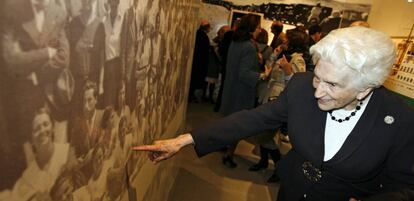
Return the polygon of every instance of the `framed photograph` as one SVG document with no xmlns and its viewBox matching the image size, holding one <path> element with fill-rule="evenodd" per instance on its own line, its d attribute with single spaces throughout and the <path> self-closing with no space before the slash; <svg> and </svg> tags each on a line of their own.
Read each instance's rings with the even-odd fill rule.
<svg viewBox="0 0 414 201">
<path fill-rule="evenodd" d="M 232 27 L 235 21 L 242 18 L 243 16 L 247 14 L 251 14 L 256 15 L 259 19 L 260 17 L 260 24 L 262 24 L 264 18 L 264 14 L 260 13 L 251 12 L 239 10 L 232 9 L 230 14 L 229 21 L 230 26 Z"/>
</svg>

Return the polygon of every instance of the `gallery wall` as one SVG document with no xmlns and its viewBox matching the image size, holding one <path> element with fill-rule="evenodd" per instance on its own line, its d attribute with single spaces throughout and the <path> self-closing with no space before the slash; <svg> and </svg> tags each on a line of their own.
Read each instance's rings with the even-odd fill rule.
<svg viewBox="0 0 414 201">
<path fill-rule="evenodd" d="M 282 0 L 284 1 L 276 0 L 229 0 L 225 1 L 217 0 L 203 0 L 204 3 L 208 4 L 210 8 L 213 5 L 222 4 L 222 6 L 214 6 L 223 8 L 224 10 L 228 10 L 233 6 L 250 6 L 254 5 L 258 7 L 262 5 L 275 4 L 275 5 L 286 4 L 300 4 L 312 6 L 319 3 L 323 6 L 332 8 L 334 10 L 352 10 L 360 12 L 369 12 L 368 21 L 373 29 L 374 28 L 385 32 L 391 36 L 394 37 L 406 38 L 408 35 L 413 24 L 414 16 L 414 12 L 412 12 L 414 8 L 414 3 L 406 0 L 338 0 L 332 1 L 310 0 Z M 217 15 L 212 15 L 213 18 L 217 18 Z M 221 10 L 220 8 L 216 8 L 216 10 Z"/>
<path fill-rule="evenodd" d="M 323 11 L 318 15 L 322 29 L 322 32 L 327 33 L 324 29 L 322 22 L 331 22 L 336 25 L 331 27 L 327 30 L 331 30 L 338 27 L 345 27 L 355 20 L 367 20 L 371 28 L 382 31 L 390 35 L 395 43 L 399 53 L 407 52 L 407 46 L 404 42 L 410 34 L 412 39 L 413 36 L 412 29 L 414 25 L 414 3 L 406 0 L 365 0 L 361 1 L 355 0 L 335 0 L 331 1 L 311 0 L 226 0 L 203 0 L 199 15 L 204 18 L 209 19 L 212 23 L 213 31 L 209 33 L 210 38 L 214 38 L 218 30 L 221 26 L 229 24 L 229 17 L 232 9 L 250 12 L 263 13 L 264 19 L 261 23 L 261 27 L 265 29 L 270 33 L 270 28 L 273 19 L 281 20 L 284 24 L 284 31 L 294 28 L 296 24 L 302 24 L 306 25 L 309 21 L 313 9 L 319 2 Z M 401 95 L 410 105 L 414 105 L 412 77 L 413 79 L 412 66 L 402 68 L 394 68 L 392 74 L 384 85 L 389 89 Z M 403 63 L 408 64 L 411 57 L 407 56 Z M 334 11 L 339 11 L 337 18 L 333 16 Z M 273 34 L 269 34 L 269 44 L 273 38 Z M 346 23 L 343 23 L 345 18 Z"/>
<path fill-rule="evenodd" d="M 155 139 L 172 137 L 182 130 L 184 124 L 191 63 L 200 2 L 196 0 L 176 0 L 172 1 L 154 0 L 6 0 L 1 4 L 0 80 L 0 200 L 26 201 L 107 200 L 166 200 L 175 176 L 174 160 L 155 165 L 148 161 L 145 152 L 132 152 L 130 148 L 135 145 L 150 143 Z"/>
<path fill-rule="evenodd" d="M 369 16 L 371 8 L 371 4 L 367 1 L 361 2 L 342 1 L 338 0 L 332 1 L 308 0 L 285 0 L 281 1 L 263 0 L 251 0 L 247 1 L 233 0 L 222 1 L 220 0 L 203 0 L 200 12 L 200 17 L 208 19 L 212 22 L 213 31 L 209 33 L 209 38 L 214 38 L 217 32 L 221 26 L 229 24 L 229 18 L 232 10 L 247 12 L 261 13 L 265 16 L 261 22 L 261 27 L 265 29 L 270 33 L 270 29 L 271 25 L 274 20 L 281 20 L 284 24 L 284 30 L 291 29 L 298 25 L 309 26 L 313 24 L 320 24 L 322 28 L 322 32 L 326 34 L 330 31 L 339 27 L 346 27 L 354 21 L 362 20 L 366 21 Z M 269 41 L 272 41 L 273 34 L 269 34 Z"/>
<path fill-rule="evenodd" d="M 373 0 L 372 7 L 372 13 L 368 21 L 371 25 L 374 28 L 385 32 L 391 36 L 394 37 L 406 38 L 409 34 L 410 30 L 414 23 L 414 2 L 409 2 L 406 0 Z"/>
</svg>

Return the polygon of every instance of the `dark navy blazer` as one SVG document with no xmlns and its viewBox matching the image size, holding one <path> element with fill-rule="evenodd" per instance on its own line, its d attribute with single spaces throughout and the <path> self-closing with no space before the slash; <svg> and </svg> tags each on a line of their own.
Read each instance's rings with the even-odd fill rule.
<svg viewBox="0 0 414 201">
<path fill-rule="evenodd" d="M 278 173 L 281 180 L 281 187 L 278 197 L 279 201 L 296 201 L 302 199 L 306 193 L 306 200 L 344 200 L 348 201 L 350 197 L 361 199 L 376 194 L 403 189 L 414 193 L 414 111 L 403 103 L 399 97 L 383 87 L 375 89 L 365 110 L 358 122 L 340 149 L 332 159 L 324 162 L 324 137 L 327 112 L 320 110 L 314 97 L 314 89 L 312 85 L 313 73 L 297 73 L 292 78 L 284 91 L 277 100 L 261 106 L 255 109 L 242 111 L 207 125 L 195 129 L 191 132 L 195 142 L 195 149 L 198 155 L 202 156 L 244 138 L 257 134 L 266 129 L 276 129 L 284 122 L 288 123 L 289 136 L 293 148 L 281 160 L 278 164 Z M 320 170 L 321 177 L 314 181 L 315 170 Z M 304 174 L 304 170 L 311 172 L 311 176 Z M 385 121 L 391 117 L 392 121 Z"/>
</svg>

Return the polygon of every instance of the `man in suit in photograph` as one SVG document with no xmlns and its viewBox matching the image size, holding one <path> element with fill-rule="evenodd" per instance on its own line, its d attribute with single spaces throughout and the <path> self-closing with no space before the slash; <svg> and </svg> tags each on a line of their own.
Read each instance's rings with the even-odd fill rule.
<svg viewBox="0 0 414 201">
<path fill-rule="evenodd" d="M 45 95 L 45 90 L 46 86 L 55 85 L 60 73 L 68 67 L 69 48 L 67 39 L 64 30 L 66 19 L 66 13 L 64 9 L 53 0 L 7 0 L 2 3 L 1 10 L 2 14 L 1 49 L 2 63 L 5 64 L 0 66 L 3 78 L 7 80 L 7 87 L 2 87 L 2 93 L 6 96 L 3 103 L 7 129 L 10 134 L 10 141 L 9 146 L 12 147 L 15 158 L 13 163 L 6 163 L 9 165 L 13 164 L 15 167 L 3 168 L 13 171 L 18 175 L 24 166 L 24 159 L 22 159 L 22 144 L 30 140 L 31 122 L 30 116 L 34 115 L 35 109 L 45 105 L 47 99 Z M 7 177 L 13 177 L 14 173 L 9 173 Z"/>
<path fill-rule="evenodd" d="M 83 106 L 82 113 L 73 119 L 73 124 L 71 127 L 71 132 L 70 140 L 71 144 L 75 149 L 75 153 L 78 158 L 89 158 L 92 151 L 94 147 L 98 145 L 101 140 L 102 136 L 102 129 L 101 124 L 103 115 L 103 111 L 96 108 L 98 101 L 98 91 L 96 83 L 89 81 L 87 81 L 84 87 L 82 101 L 83 99 Z"/>
<path fill-rule="evenodd" d="M 350 27 L 333 31 L 310 49 L 316 64 L 315 72 L 295 73 L 277 100 L 254 109 L 241 111 L 208 125 L 193 129 L 190 133 L 186 133 L 172 139 L 155 141 L 153 145 L 145 145 L 132 148 L 139 151 L 149 151 L 149 159 L 157 163 L 174 155 L 184 146 L 193 144 L 199 157 L 219 149 L 244 138 L 258 134 L 263 130 L 279 128 L 283 123 L 287 123 L 292 148 L 278 163 L 277 173 L 280 178 L 279 201 L 320 200 L 414 200 L 414 194 L 414 120 L 414 111 L 405 104 L 393 93 L 381 86 L 387 77 L 395 59 L 395 47 L 389 36 L 381 32 L 364 27 Z"/>
</svg>

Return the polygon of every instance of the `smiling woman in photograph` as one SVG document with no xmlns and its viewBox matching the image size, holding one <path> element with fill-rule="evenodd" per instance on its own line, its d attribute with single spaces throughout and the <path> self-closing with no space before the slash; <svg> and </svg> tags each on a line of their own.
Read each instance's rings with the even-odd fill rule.
<svg viewBox="0 0 414 201">
<path fill-rule="evenodd" d="M 9 200 L 48 200 L 49 196 L 49 192 L 60 174 L 69 160 L 74 157 L 70 157 L 70 147 L 68 143 L 56 143 L 53 141 L 54 135 L 54 122 L 50 115 L 49 109 L 43 107 L 36 110 L 32 123 L 32 128 L 30 144 L 26 158 L 28 158 L 28 164 L 20 179 L 17 180 L 11 192 Z"/>
</svg>

